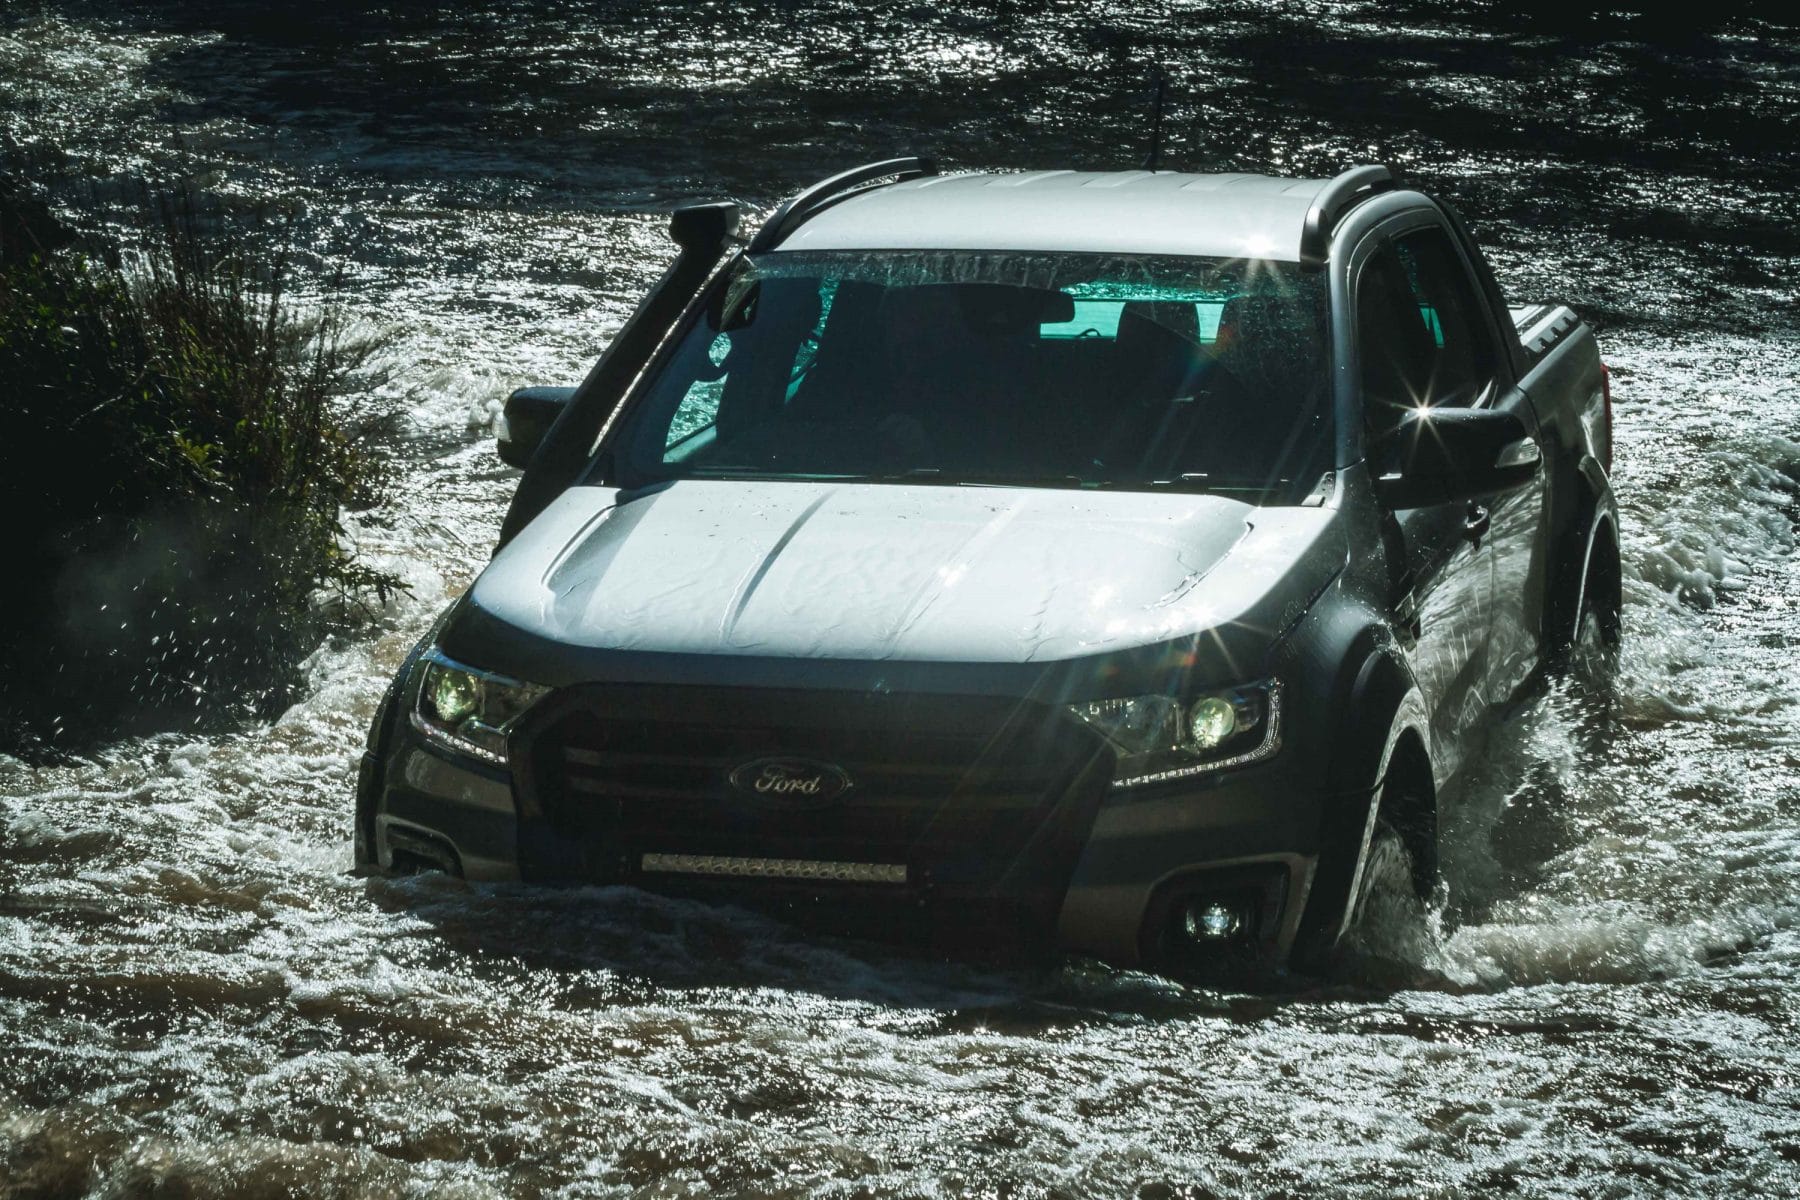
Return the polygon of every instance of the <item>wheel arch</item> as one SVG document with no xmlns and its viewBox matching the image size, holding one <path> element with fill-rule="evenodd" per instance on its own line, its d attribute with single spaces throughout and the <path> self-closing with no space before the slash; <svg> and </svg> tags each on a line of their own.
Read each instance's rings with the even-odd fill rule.
<svg viewBox="0 0 1800 1200">
<path fill-rule="evenodd" d="M 375 820 L 386 786 L 387 760 L 392 752 L 395 732 L 406 708 L 405 689 L 419 659 L 437 640 L 442 631 L 463 605 L 460 599 L 446 608 L 422 637 L 407 653 L 387 686 L 371 720 L 364 751 L 359 760 L 354 797 L 353 835 L 353 865 L 358 868 L 379 866 L 375 834 Z"/>
<path fill-rule="evenodd" d="M 1616 638 L 1623 601 L 1623 577 L 1616 515 L 1609 509 L 1599 512 L 1588 534 L 1574 612 L 1576 622 L 1592 600 L 1597 606 L 1596 610 L 1608 628 L 1608 634 Z"/>
<path fill-rule="evenodd" d="M 1622 603 L 1622 579 L 1618 564 L 1619 540 L 1617 510 L 1609 478 L 1600 463 L 1591 456 L 1584 456 L 1574 472 L 1578 497 L 1573 521 L 1566 533 L 1557 539 L 1562 547 L 1546 609 L 1550 619 L 1546 649 L 1551 665 L 1560 663 L 1577 636 L 1577 625 L 1591 586 L 1605 589 L 1600 599 L 1607 620 L 1615 622 Z"/>
<path fill-rule="evenodd" d="M 1426 705 L 1410 669 L 1392 643 L 1377 637 L 1356 664 L 1337 711 L 1347 714 L 1334 731 L 1328 777 L 1329 801 L 1324 808 L 1318 867 L 1302 921 L 1301 946 L 1326 951 L 1342 936 L 1379 814 L 1376 803 L 1392 770 L 1409 783 L 1401 831 L 1413 853 L 1416 872 L 1436 869 L 1437 790 Z"/>
</svg>

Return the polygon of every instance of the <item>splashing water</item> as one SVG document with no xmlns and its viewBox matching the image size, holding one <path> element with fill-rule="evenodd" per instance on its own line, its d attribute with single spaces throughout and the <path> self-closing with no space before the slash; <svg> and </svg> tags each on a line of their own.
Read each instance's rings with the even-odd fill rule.
<svg viewBox="0 0 1800 1200">
<path fill-rule="evenodd" d="M 1800 416 L 1792 163 L 1760 149 L 1791 143 L 1793 35 L 1749 16 L 1672 44 L 1627 24 L 1527 23 L 1451 4 L 1131 7 L 972 3 L 932 10 L 843 4 L 628 7 L 576 13 L 505 3 L 360 15 L 208 4 L 130 14 L 74 3 L 0 17 L 0 122 L 27 168 L 71 197 L 145 174 L 202 173 L 224 194 L 290 196 L 321 261 L 346 265 L 360 318 L 396 335 L 382 398 L 406 414 L 403 491 L 386 520 L 352 530 L 362 553 L 413 583 L 366 638 L 320 648 L 305 699 L 272 725 L 213 738 L 148 738 L 54 767 L 0 761 L 0 1195 L 968 1195 L 1790 1195 L 1800 1190 L 1800 655 Z M 1142 83 L 1152 56 L 1171 73 L 1166 163 L 1320 173 L 1359 157 L 1388 160 L 1471 215 L 1514 296 L 1572 301 L 1600 321 L 1614 380 L 1626 576 L 1625 647 L 1614 705 L 1552 690 L 1501 721 L 1445 834 L 1443 892 L 1384 931 L 1379 970 L 1280 996 L 1228 996 L 1075 961 L 1037 972 L 922 963 L 859 943 L 808 938 L 751 915 L 612 889 L 541 890 L 348 875 L 352 767 L 384 682 L 438 609 L 480 570 L 512 482 L 484 438 L 498 398 L 519 383 L 575 381 L 668 255 L 656 209 L 717 190 L 766 205 L 802 179 L 918 143 L 955 165 L 1127 165 L 1142 157 Z"/>
</svg>

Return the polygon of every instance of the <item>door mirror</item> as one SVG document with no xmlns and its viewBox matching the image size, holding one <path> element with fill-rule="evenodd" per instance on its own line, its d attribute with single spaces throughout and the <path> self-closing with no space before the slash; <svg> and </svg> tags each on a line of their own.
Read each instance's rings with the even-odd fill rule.
<svg viewBox="0 0 1800 1200">
<path fill-rule="evenodd" d="M 1518 415 L 1497 409 L 1420 408 L 1406 414 L 1394 430 L 1371 446 L 1371 464 L 1377 472 L 1375 486 L 1380 499 L 1391 508 L 1404 509 L 1483 498 L 1525 486 L 1541 467 L 1541 452 Z"/>
<path fill-rule="evenodd" d="M 566 409 L 577 389 L 569 387 L 528 387 L 515 390 L 506 401 L 497 440 L 498 455 L 509 466 L 524 468 L 528 464 L 551 427 Z"/>
<path fill-rule="evenodd" d="M 732 332 L 749 326 L 754 322 L 761 297 L 762 286 L 753 269 L 746 269 L 739 272 L 725 289 L 716 295 L 707 312 L 708 326 L 717 332 Z"/>
</svg>

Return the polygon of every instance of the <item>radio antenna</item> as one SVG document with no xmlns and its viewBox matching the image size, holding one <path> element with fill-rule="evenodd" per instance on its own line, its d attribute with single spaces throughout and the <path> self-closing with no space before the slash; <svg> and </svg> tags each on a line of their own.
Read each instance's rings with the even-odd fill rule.
<svg viewBox="0 0 1800 1200">
<path fill-rule="evenodd" d="M 1161 151 L 1165 88 L 1165 75 L 1160 64 L 1155 68 L 1153 99 L 1151 139 L 1149 149 L 1144 161 L 1143 169 L 1153 172 L 1159 169 Z"/>
</svg>

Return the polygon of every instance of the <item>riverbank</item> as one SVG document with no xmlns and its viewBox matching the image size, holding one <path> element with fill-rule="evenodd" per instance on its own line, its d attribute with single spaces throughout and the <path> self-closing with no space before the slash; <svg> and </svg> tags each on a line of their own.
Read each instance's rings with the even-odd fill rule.
<svg viewBox="0 0 1800 1200">
<path fill-rule="evenodd" d="M 147 166 L 304 204 L 305 296 L 341 264 L 348 311 L 392 334 L 371 399 L 400 412 L 390 524 L 346 522 L 358 555 L 410 582 L 363 639 L 326 640 L 282 715 L 229 732 L 130 739 L 76 762 L 0 765 L 0 1186 L 43 1178 L 51 1195 L 318 1196 L 913 1196 L 1774 1197 L 1800 1192 L 1800 602 L 1800 448 L 1800 250 L 1792 88 L 1800 41 L 1769 25 L 1728 21 L 1699 50 L 1634 41 L 1625 22 L 1576 21 L 1570 34 L 1513 24 L 1502 5 L 1266 2 L 1190 6 L 829 3 L 329 6 L 70 2 L 0 16 L 0 124 L 56 141 L 69 177 L 121 181 Z M 955 167 L 1119 166 L 1139 162 L 1151 55 L 1171 63 L 1170 165 L 1301 172 L 1377 158 L 1461 204 L 1516 301 L 1565 300 L 1598 319 L 1614 378 L 1626 583 L 1621 719 L 1597 730 L 1552 695 L 1501 724 L 1443 853 L 1450 892 L 1402 987 L 1343 986 L 1270 997 L 1224 995 L 1074 962 L 1032 974 L 923 963 L 862 943 L 815 940 L 743 913 L 607 891 L 358 879 L 349 872 L 352 780 L 372 710 L 403 653 L 487 558 L 512 482 L 488 436 L 493 405 L 514 385 L 575 383 L 670 256 L 664 210 L 680 199 L 732 194 L 761 209 L 836 166 L 916 147 Z"/>
<path fill-rule="evenodd" d="M 273 717 L 292 703 L 300 662 L 360 605 L 380 604 L 400 585 L 397 577 L 359 562 L 345 540 L 340 512 L 377 506 L 386 487 L 386 456 L 374 437 L 380 423 L 349 403 L 375 345 L 346 335 L 342 312 L 297 310 L 288 299 L 292 261 L 262 218 L 224 211 L 203 193 L 144 193 L 123 236 L 76 231 L 18 179 L 0 180 L 0 377 L 8 380 L 7 437 L 0 440 L 0 508 L 10 518 L 15 585 L 0 592 L 0 749 L 58 751 L 126 735 Z"/>
</svg>

